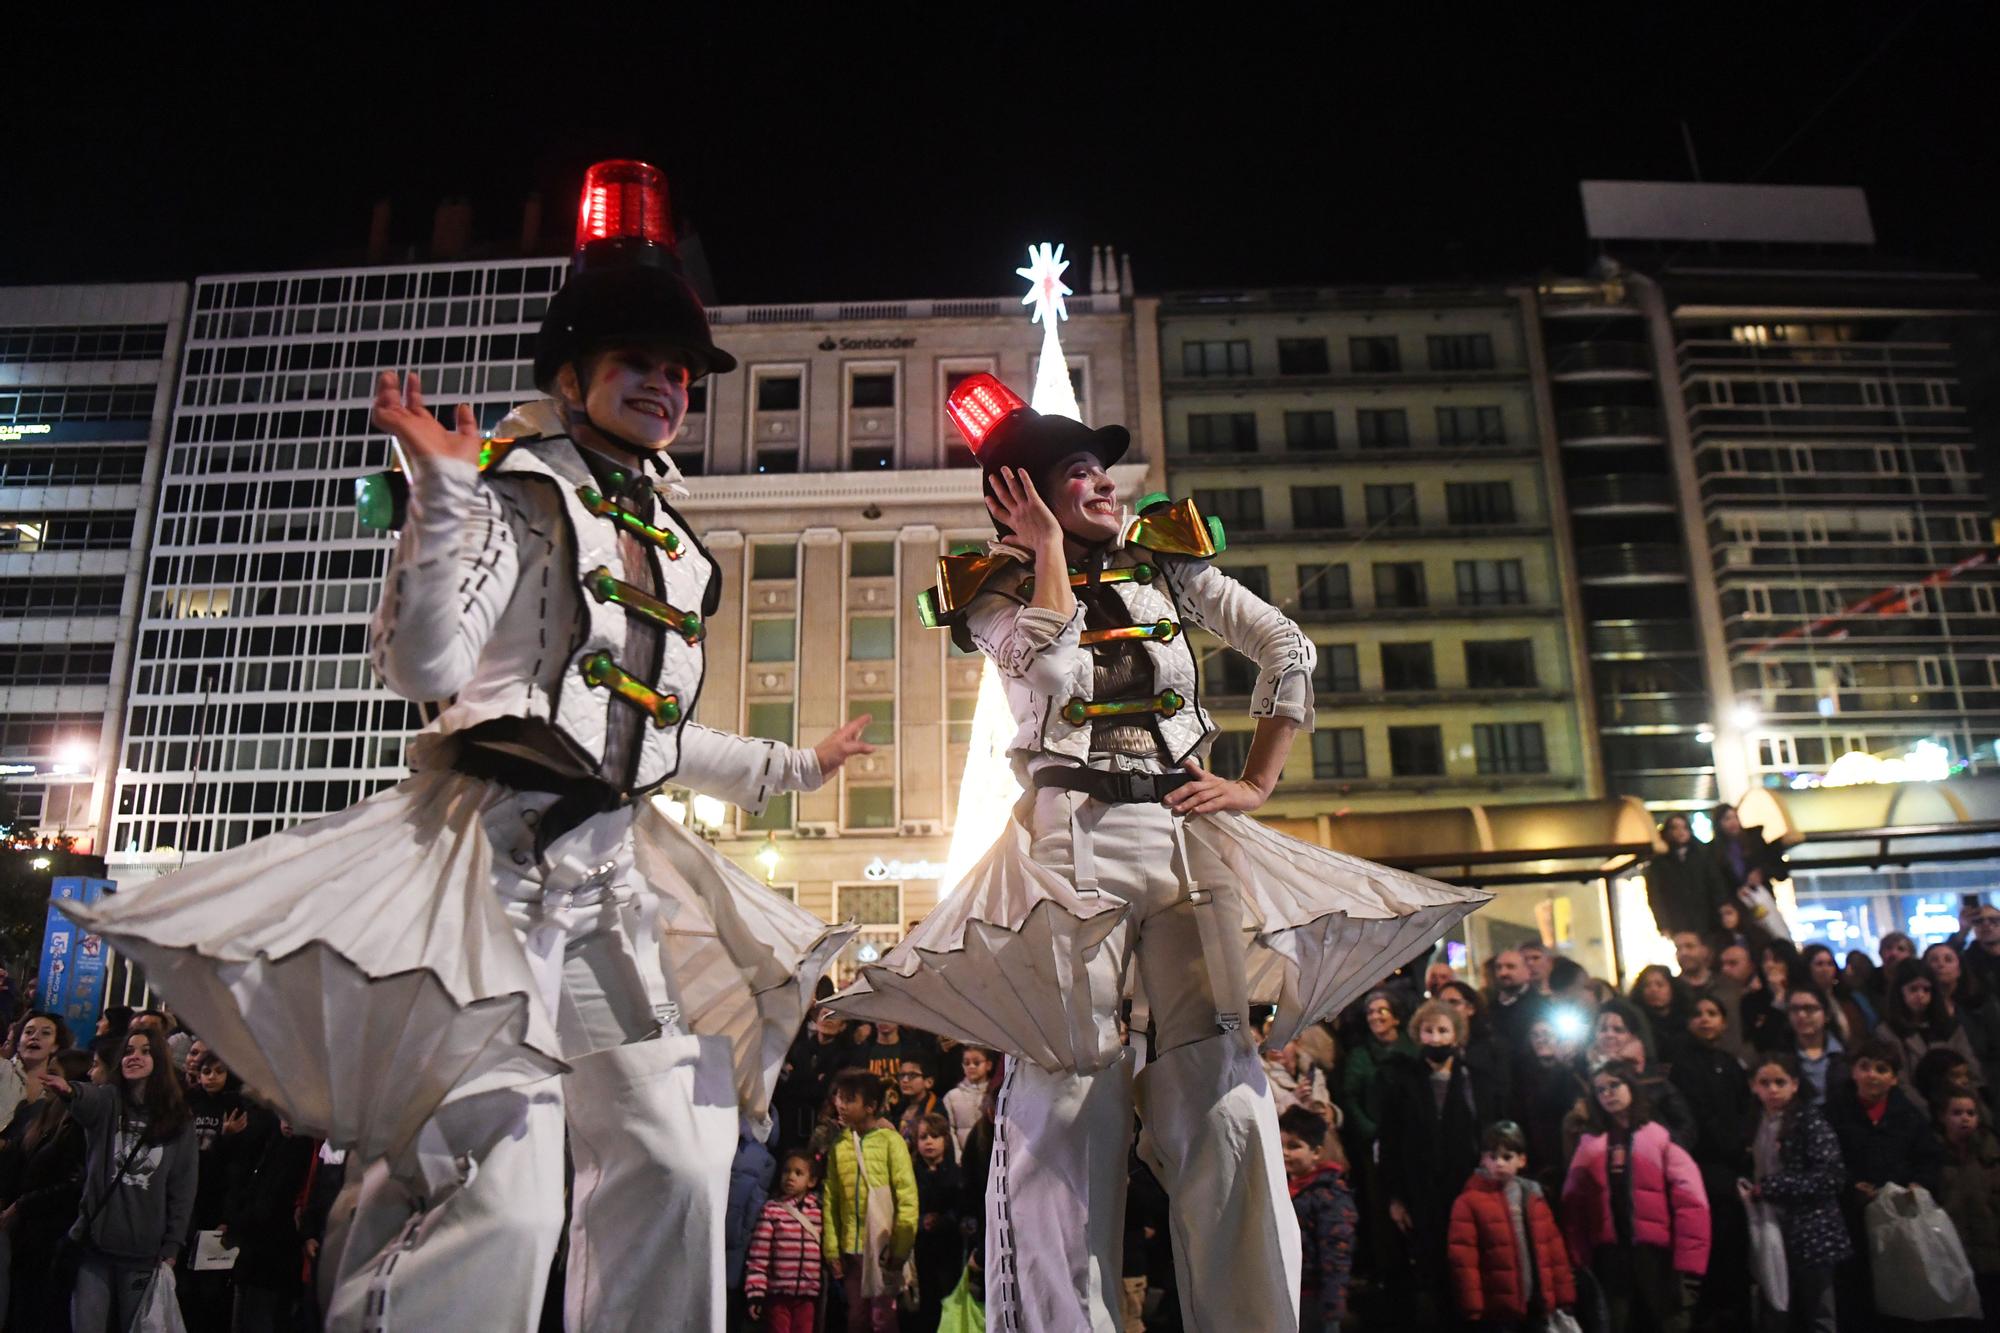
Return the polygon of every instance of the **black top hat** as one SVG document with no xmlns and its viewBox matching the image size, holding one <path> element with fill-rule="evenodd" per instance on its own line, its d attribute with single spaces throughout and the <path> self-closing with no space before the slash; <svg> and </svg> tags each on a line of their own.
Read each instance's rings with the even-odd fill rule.
<svg viewBox="0 0 2000 1333">
<path fill-rule="evenodd" d="M 945 410 L 988 477 L 1003 466 L 1024 469 L 1037 484 L 1044 469 L 1077 453 L 1093 455 L 1107 468 L 1123 456 L 1130 444 L 1128 429 L 1115 425 L 1093 429 L 1070 417 L 1036 412 L 994 376 L 982 372 L 968 377 L 950 392 Z"/>
<path fill-rule="evenodd" d="M 548 391 L 561 367 L 597 349 L 632 343 L 670 347 L 686 357 L 691 380 L 736 368 L 736 358 L 714 345 L 704 308 L 683 274 L 672 246 L 664 177 L 656 167 L 641 162 L 613 161 L 594 164 L 586 174 L 572 274 L 550 303 L 539 334 L 534 368 L 537 385 Z"/>
</svg>

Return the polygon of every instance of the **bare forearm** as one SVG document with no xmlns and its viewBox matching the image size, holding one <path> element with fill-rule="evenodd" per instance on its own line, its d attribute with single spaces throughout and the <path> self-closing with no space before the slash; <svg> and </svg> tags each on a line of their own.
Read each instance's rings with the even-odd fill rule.
<svg viewBox="0 0 2000 1333">
<path fill-rule="evenodd" d="M 1268 716 L 1258 720 L 1245 763 L 1242 781 L 1258 789 L 1267 799 L 1277 785 L 1294 737 L 1299 730 L 1299 722 L 1282 716 Z"/>
<path fill-rule="evenodd" d="M 1059 538 L 1053 541 L 1043 542 L 1037 547 L 1035 565 L 1035 589 L 1030 605 L 1060 615 L 1066 620 L 1074 614 L 1076 603 L 1069 581 L 1068 565 L 1062 543 Z"/>
</svg>

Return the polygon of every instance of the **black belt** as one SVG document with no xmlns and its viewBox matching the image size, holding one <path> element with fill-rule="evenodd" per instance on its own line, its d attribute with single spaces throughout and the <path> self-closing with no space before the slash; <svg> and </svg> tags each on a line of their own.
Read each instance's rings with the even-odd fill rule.
<svg viewBox="0 0 2000 1333">
<path fill-rule="evenodd" d="M 1163 801 L 1168 794 L 1194 780 L 1194 775 L 1183 770 L 1156 773 L 1137 771 L 1111 771 L 1085 767 L 1051 767 L 1038 770 L 1033 777 L 1033 786 L 1082 792 L 1106 804 L 1151 803 Z"/>
<path fill-rule="evenodd" d="M 452 756 L 450 767 L 458 773 L 495 782 L 518 791 L 554 794 L 559 798 L 542 812 L 534 823 L 536 855 L 542 854 L 553 842 L 596 815 L 630 804 L 633 797 L 597 779 L 561 774 L 522 757 L 499 752 L 477 745 L 459 745 Z"/>
</svg>

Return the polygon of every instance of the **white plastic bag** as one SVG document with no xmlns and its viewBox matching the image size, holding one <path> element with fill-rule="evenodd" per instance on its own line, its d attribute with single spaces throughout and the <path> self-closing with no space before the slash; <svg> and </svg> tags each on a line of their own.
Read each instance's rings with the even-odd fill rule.
<svg viewBox="0 0 2000 1333">
<path fill-rule="evenodd" d="M 177 1301 L 174 1270 L 162 1264 L 157 1266 L 136 1319 L 131 1326 L 132 1333 L 187 1333 Z"/>
<path fill-rule="evenodd" d="M 1747 1206 L 1750 1241 L 1751 1273 L 1763 1303 L 1779 1313 L 1789 1310 L 1789 1273 L 1783 1238 L 1775 1210 L 1769 1203 L 1753 1199 Z"/>
<path fill-rule="evenodd" d="M 1971 1268 L 1953 1223 L 1923 1188 L 1892 1185 L 1883 1186 L 1865 1212 L 1877 1312 L 1886 1316 L 1922 1321 L 1956 1318 L 1980 1319 L 1981 1307 Z"/>
</svg>

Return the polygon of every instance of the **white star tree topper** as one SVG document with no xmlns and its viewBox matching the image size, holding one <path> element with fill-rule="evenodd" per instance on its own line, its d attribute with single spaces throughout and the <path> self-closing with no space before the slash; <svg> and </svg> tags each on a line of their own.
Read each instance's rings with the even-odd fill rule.
<svg viewBox="0 0 2000 1333">
<path fill-rule="evenodd" d="M 1063 245 L 1043 243 L 1028 246 L 1028 266 L 1014 270 L 1031 286 L 1021 303 L 1033 307 L 1031 321 L 1044 324 L 1044 337 L 1030 406 L 1039 412 L 1082 420 L 1058 334 L 1058 322 L 1068 319 L 1065 297 L 1073 292 L 1061 279 L 1070 262 L 1063 258 Z"/>
</svg>

